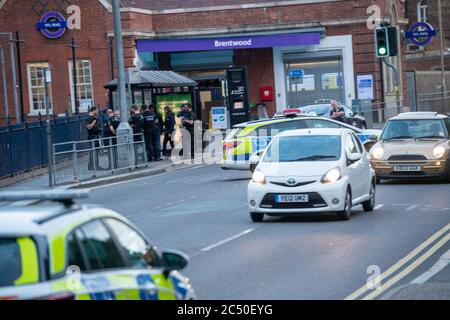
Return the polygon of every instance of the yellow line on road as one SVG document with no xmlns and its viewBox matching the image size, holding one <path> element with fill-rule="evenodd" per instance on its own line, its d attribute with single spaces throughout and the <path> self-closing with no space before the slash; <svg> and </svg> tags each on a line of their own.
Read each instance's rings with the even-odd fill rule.
<svg viewBox="0 0 450 320">
<path fill-rule="evenodd" d="M 450 223 L 449 223 L 434 234 L 422 243 L 411 252 L 387 270 L 380 275 L 380 280 L 381 282 L 393 273 L 400 269 L 406 264 L 437 239 L 447 232 L 450 228 Z M 345 298 L 345 300 L 354 300 L 368 291 L 372 290 L 365 284 L 357 290 Z"/>
<path fill-rule="evenodd" d="M 371 300 L 375 298 L 384 292 L 411 272 L 419 266 L 449 241 L 450 241 L 450 233 L 449 233 L 432 247 L 418 258 L 412 262 L 409 266 L 393 277 L 388 281 L 377 289 L 372 292 L 363 298 L 361 300 Z"/>
</svg>

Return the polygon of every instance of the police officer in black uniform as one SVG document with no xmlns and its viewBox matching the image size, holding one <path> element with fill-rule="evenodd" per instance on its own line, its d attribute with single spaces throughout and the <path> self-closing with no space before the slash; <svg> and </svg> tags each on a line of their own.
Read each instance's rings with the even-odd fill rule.
<svg viewBox="0 0 450 320">
<path fill-rule="evenodd" d="M 194 156 L 194 129 L 195 115 L 190 104 L 191 103 L 186 103 L 182 105 L 181 109 L 182 111 L 177 114 L 177 117 L 180 118 L 182 127 L 189 132 L 190 136 L 190 144 L 191 146 L 190 155 L 193 160 Z"/>
<path fill-rule="evenodd" d="M 155 128 L 155 123 L 156 115 L 155 113 L 150 111 L 147 105 L 142 105 L 141 109 L 142 109 L 144 138 L 145 142 L 146 149 L 147 155 L 147 159 L 149 162 L 153 160 L 153 143 Z"/>
<path fill-rule="evenodd" d="M 143 133 L 143 129 L 144 119 L 137 105 L 133 105 L 131 109 L 132 114 L 130 120 L 129 118 L 129 123 L 133 130 L 134 140 L 135 141 L 141 141 L 142 137 L 139 135 Z"/>
<path fill-rule="evenodd" d="M 99 141 L 101 133 L 101 128 L 100 123 L 98 117 L 98 107 L 94 106 L 90 108 L 86 125 L 88 133 L 88 138 L 91 142 L 91 147 L 96 149 L 90 152 L 88 167 L 88 170 L 94 170 L 94 160 L 95 162 L 95 167 L 99 169 L 99 162 L 98 153 L 100 145 Z"/>
<path fill-rule="evenodd" d="M 343 107 L 339 106 L 338 102 L 336 100 L 332 100 L 331 102 L 331 106 L 332 108 L 330 112 L 330 118 L 341 122 L 346 123 L 345 112 Z"/>
</svg>

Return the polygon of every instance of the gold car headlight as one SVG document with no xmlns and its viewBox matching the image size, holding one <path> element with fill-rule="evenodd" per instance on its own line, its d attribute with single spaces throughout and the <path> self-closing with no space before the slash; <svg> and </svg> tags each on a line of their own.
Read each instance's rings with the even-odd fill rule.
<svg viewBox="0 0 450 320">
<path fill-rule="evenodd" d="M 436 146 L 433 150 L 433 156 L 437 158 L 441 158 L 445 155 L 446 149 L 442 146 Z"/>
<path fill-rule="evenodd" d="M 375 147 L 375 149 L 374 147 L 372 151 L 371 149 L 371 154 L 373 158 L 377 160 L 381 159 L 384 155 L 384 153 L 385 153 L 383 148 L 381 147 Z"/>
<path fill-rule="evenodd" d="M 266 179 L 264 173 L 260 171 L 255 171 L 252 176 L 252 181 L 256 183 L 263 184 L 265 184 L 266 183 Z"/>
</svg>

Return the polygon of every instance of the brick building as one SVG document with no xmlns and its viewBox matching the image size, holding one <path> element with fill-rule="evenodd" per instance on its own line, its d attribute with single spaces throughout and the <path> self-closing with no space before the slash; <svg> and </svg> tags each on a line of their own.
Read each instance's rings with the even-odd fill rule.
<svg viewBox="0 0 450 320">
<path fill-rule="evenodd" d="M 425 46 L 420 46 L 410 41 L 407 42 L 405 60 L 406 64 L 409 102 L 412 109 L 423 110 L 435 110 L 443 112 L 450 112 L 450 99 L 448 99 L 446 108 L 442 100 L 442 94 L 441 49 L 440 45 L 439 26 L 438 1 L 420 0 L 412 0 L 407 2 L 406 13 L 409 20 L 408 30 L 417 22 L 425 22 L 431 25 L 437 31 L 437 35 Z M 443 37 L 444 65 L 446 84 L 446 91 L 450 91 L 450 0 L 441 0 L 442 14 Z"/>
<path fill-rule="evenodd" d="M 254 0 L 193 0 L 189 1 L 175 0 L 166 1 L 123 0 L 121 4 L 125 62 L 127 68 L 173 70 L 198 81 L 198 114 L 205 120 L 208 108 L 222 101 L 227 67 L 244 65 L 247 69 L 249 102 L 253 105 L 261 101 L 261 87 L 273 88 L 273 99 L 266 101 L 269 115 L 288 106 L 301 106 L 322 98 L 335 98 L 349 105 L 358 97 L 358 76 L 372 76 L 373 102 L 382 104 L 394 100 L 394 90 L 392 75 L 374 55 L 373 29 L 368 28 L 377 10 L 370 6 L 378 6 L 381 19 L 405 29 L 407 24 L 405 0 L 300 0 L 282 1 Z M 82 113 L 91 105 L 107 106 L 109 99 L 108 91 L 103 86 L 114 77 L 112 9 L 109 0 L 0 0 L 0 33 L 18 32 L 24 42 L 21 47 L 24 111 L 28 118 L 44 113 L 43 100 L 43 68 L 50 67 L 52 79 L 50 96 L 56 114 L 75 112 L 72 76 L 72 53 L 69 45 L 73 37 L 77 45 L 78 101 Z M 0 34 L 0 46 L 5 53 L 9 113 L 13 123 L 16 116 L 7 34 Z M 389 59 L 401 70 L 400 97 L 406 102 L 406 66 L 403 56 L 405 49 L 401 42 L 399 56 Z M 67 22 L 49 29 L 39 30 L 39 23 L 48 12 L 61 13 Z M 134 94 L 133 98 L 136 103 L 149 103 L 150 95 L 143 90 Z M 5 119 L 4 94 L 0 88 L 0 119 Z M 66 30 L 62 35 L 55 35 L 60 29 Z"/>
</svg>

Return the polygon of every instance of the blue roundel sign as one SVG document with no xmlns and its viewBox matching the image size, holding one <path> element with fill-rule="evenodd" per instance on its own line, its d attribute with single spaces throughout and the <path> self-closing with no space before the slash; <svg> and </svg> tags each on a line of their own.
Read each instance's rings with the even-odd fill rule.
<svg viewBox="0 0 450 320">
<path fill-rule="evenodd" d="M 417 22 L 411 27 L 409 31 L 405 33 L 406 38 L 410 39 L 412 42 L 418 46 L 424 46 L 430 42 L 432 38 L 432 37 L 436 36 L 436 32 L 431 25 L 425 22 Z"/>
<path fill-rule="evenodd" d="M 39 29 L 44 36 L 51 39 L 56 39 L 61 37 L 65 32 L 67 28 L 67 22 L 65 18 L 62 14 L 58 12 L 51 11 L 44 14 L 37 25 L 37 29 Z"/>
</svg>

